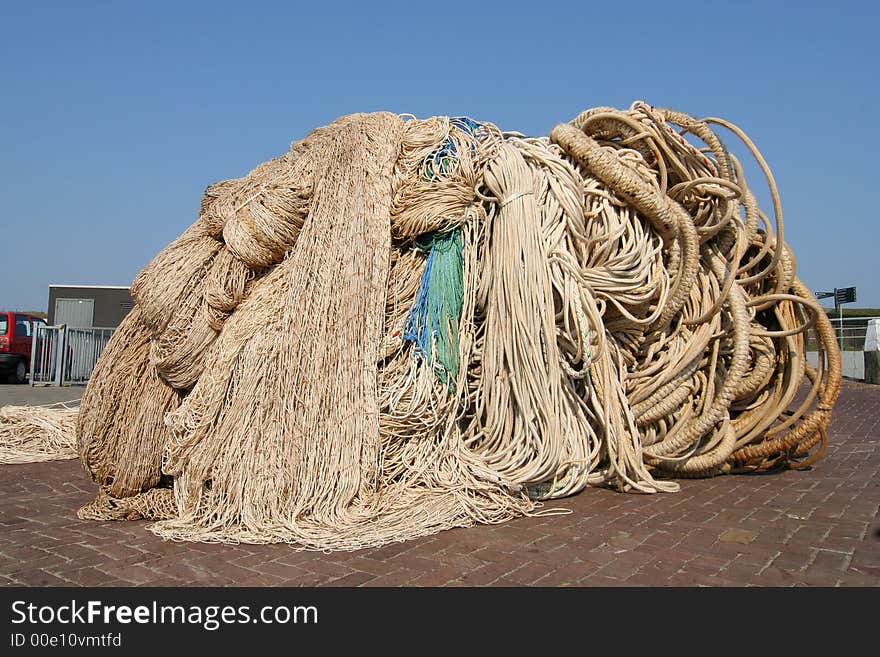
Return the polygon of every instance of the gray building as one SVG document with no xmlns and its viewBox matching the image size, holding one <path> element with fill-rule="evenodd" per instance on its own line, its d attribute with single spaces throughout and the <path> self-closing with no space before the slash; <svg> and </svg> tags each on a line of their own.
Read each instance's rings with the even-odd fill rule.
<svg viewBox="0 0 880 657">
<path fill-rule="evenodd" d="M 115 328 L 134 306 L 129 286 L 69 285 L 51 284 L 49 288 L 48 315 L 48 323 L 52 325 L 65 324 L 71 327 Z"/>
</svg>

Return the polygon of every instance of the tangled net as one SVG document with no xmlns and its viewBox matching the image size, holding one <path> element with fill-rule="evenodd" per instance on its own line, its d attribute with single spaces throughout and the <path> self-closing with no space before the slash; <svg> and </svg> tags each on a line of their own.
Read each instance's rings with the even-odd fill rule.
<svg viewBox="0 0 880 657">
<path fill-rule="evenodd" d="M 549 138 L 531 138 L 466 118 L 435 117 L 423 120 L 387 113 L 349 115 L 314 131 L 280 157 L 260 165 L 245 177 L 208 187 L 196 222 L 161 252 L 133 281 L 135 308 L 112 337 L 84 394 L 77 422 L 78 451 L 86 471 L 101 488 L 97 499 L 79 512 L 83 518 L 153 518 L 152 531 L 165 538 L 200 541 L 287 542 L 311 549 L 354 549 L 413 538 L 457 526 L 499 522 L 536 511 L 542 502 L 598 485 L 645 493 L 678 490 L 675 479 L 809 464 L 820 456 L 841 380 L 840 357 L 828 317 L 795 274 L 794 256 L 783 238 L 783 217 L 773 177 L 759 152 L 737 127 L 720 119 L 702 119 L 636 102 L 628 111 L 597 107 L 552 130 Z M 738 162 L 711 128 L 720 125 L 742 138 L 766 175 L 773 201 L 773 220 L 761 211 Z M 804 359 L 808 335 L 818 343 L 819 367 L 813 370 Z"/>
<path fill-rule="evenodd" d="M 41 406 L 23 406 L 7 405 L 0 408 L 0 464 L 16 464 L 76 458 L 78 454 L 75 433 L 76 418 L 78 410 L 73 402 L 60 402 Z"/>
</svg>

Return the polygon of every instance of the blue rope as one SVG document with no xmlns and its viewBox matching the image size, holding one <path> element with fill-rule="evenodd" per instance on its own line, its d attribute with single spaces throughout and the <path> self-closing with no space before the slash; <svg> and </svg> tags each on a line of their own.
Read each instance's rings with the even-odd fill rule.
<svg viewBox="0 0 880 657">
<path fill-rule="evenodd" d="M 459 335 L 458 326 L 463 304 L 462 253 L 462 238 L 460 228 L 446 233 L 430 233 L 419 240 L 419 248 L 430 249 L 415 300 L 406 322 L 403 339 L 414 343 L 416 351 L 432 365 L 438 377 L 454 390 L 455 382 L 459 369 Z"/>
<path fill-rule="evenodd" d="M 454 390 L 459 368 L 459 335 L 458 326 L 463 305 L 462 242 L 461 230 L 457 228 L 451 231 L 430 233 L 417 240 L 416 247 L 429 252 L 416 297 L 405 324 L 403 339 L 413 343 L 416 353 L 430 363 L 438 377 Z M 459 156 L 455 143 L 450 137 L 425 159 L 423 174 L 426 180 L 431 181 L 452 171 Z M 479 139 L 484 136 L 484 125 L 467 117 L 454 117 L 449 120 L 452 127 Z"/>
<path fill-rule="evenodd" d="M 426 180 L 434 180 L 437 176 L 446 174 L 453 169 L 455 162 L 459 156 L 454 142 L 450 137 L 430 155 L 425 159 L 424 173 Z M 483 124 L 466 117 L 454 117 L 449 120 L 452 126 L 478 139 L 483 136 Z"/>
</svg>

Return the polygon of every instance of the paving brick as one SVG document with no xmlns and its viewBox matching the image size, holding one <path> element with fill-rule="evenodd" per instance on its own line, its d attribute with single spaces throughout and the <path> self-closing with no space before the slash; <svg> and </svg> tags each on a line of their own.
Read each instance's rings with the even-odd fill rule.
<svg viewBox="0 0 880 657">
<path fill-rule="evenodd" d="M 414 548 L 413 544 L 400 542 L 398 543 L 394 543 L 378 548 L 373 549 L 366 552 L 368 557 L 379 560 L 392 558 L 409 550 Z"/>
<path fill-rule="evenodd" d="M 682 568 L 686 573 L 694 575 L 700 575 L 717 576 L 721 574 L 725 568 L 730 562 L 722 558 L 703 556 L 688 562 Z"/>
<path fill-rule="evenodd" d="M 762 580 L 758 573 L 765 569 L 761 566 L 738 560 L 733 560 L 720 569 L 719 574 L 726 579 L 746 583 L 752 583 Z"/>
<path fill-rule="evenodd" d="M 876 571 L 880 571 L 880 546 L 874 545 L 869 547 L 862 545 L 857 545 L 854 552 L 851 566 Z"/>
<path fill-rule="evenodd" d="M 42 587 L 45 586 L 70 586 L 71 582 L 56 575 L 40 569 L 28 569 L 15 574 L 9 577 L 11 582 L 17 585 Z"/>
<path fill-rule="evenodd" d="M 267 587 L 278 586 L 287 579 L 267 574 L 256 574 L 242 579 L 235 582 L 234 586 L 251 587 Z M 200 579 L 190 580 L 189 585 L 196 585 L 201 583 Z M 322 584 L 328 583 L 323 580 Z"/>
<path fill-rule="evenodd" d="M 812 573 L 819 571 L 831 574 L 839 573 L 841 574 L 845 572 L 849 566 L 852 560 L 852 553 L 843 552 L 819 549 L 813 561 L 808 567 L 808 572 Z"/>
<path fill-rule="evenodd" d="M 265 556 L 261 563 L 255 563 L 252 567 L 253 570 L 261 574 L 273 575 L 285 580 L 301 576 L 308 572 L 304 569 L 300 567 L 282 563 L 277 561 L 265 561 Z"/>
<path fill-rule="evenodd" d="M 96 586 L 114 584 L 114 577 L 92 566 L 70 571 L 65 571 L 62 577 L 79 586 Z"/>
<path fill-rule="evenodd" d="M 527 562 L 505 576 L 505 577 L 522 585 L 532 585 L 553 571 L 552 566 L 538 562 Z"/>
<path fill-rule="evenodd" d="M 517 567 L 517 563 L 510 561 L 504 561 L 500 562 L 493 562 L 487 563 L 467 573 L 463 573 L 460 577 L 461 580 L 466 581 L 469 585 L 482 586 L 490 584 L 501 577 L 510 573 Z"/>
<path fill-rule="evenodd" d="M 842 585 L 846 579 L 842 575 L 833 573 L 817 572 L 808 572 L 799 579 L 799 582 L 811 587 L 834 587 Z"/>
<path fill-rule="evenodd" d="M 660 529 L 655 529 L 646 536 L 643 543 L 646 545 L 656 546 L 659 548 L 673 547 L 681 543 L 684 538 L 682 534 L 670 530 Z"/>
<path fill-rule="evenodd" d="M 848 569 L 846 576 L 841 582 L 841 586 L 866 587 L 870 587 L 875 588 L 880 586 L 880 575 L 876 574 L 872 575 L 868 574 L 864 574 L 852 569 Z"/>
<path fill-rule="evenodd" d="M 309 572 L 319 575 L 324 575 L 330 578 L 338 578 L 349 574 L 353 571 L 349 567 L 330 561 L 325 561 L 316 559 L 301 564 L 301 567 Z"/>
<path fill-rule="evenodd" d="M 618 550 L 606 544 L 604 545 L 584 553 L 580 555 L 583 560 L 596 564 L 598 566 L 603 566 L 614 561 L 618 553 Z"/>
<path fill-rule="evenodd" d="M 523 585 L 519 583 L 509 579 L 505 577 L 501 577 L 492 583 L 492 587 L 522 587 Z"/>
<path fill-rule="evenodd" d="M 290 577 L 284 578 L 278 578 L 277 586 L 292 587 L 311 587 L 318 586 L 326 582 L 327 578 L 302 571 L 303 572 L 297 572 Z M 235 581 L 231 584 L 224 584 L 227 586 L 235 586 L 240 585 Z M 212 585 L 207 583 L 204 585 Z"/>
<path fill-rule="evenodd" d="M 376 576 L 368 573 L 360 572 L 353 572 L 343 577 L 332 580 L 328 583 L 328 586 L 339 587 L 355 587 L 366 583 L 376 578 Z"/>
<path fill-rule="evenodd" d="M 814 556 L 813 551 L 802 548 L 790 548 L 781 552 L 772 562 L 772 566 L 791 572 L 805 570 L 811 562 Z"/>
<path fill-rule="evenodd" d="M 870 524 L 869 520 L 863 520 L 847 519 L 835 522 L 830 526 L 825 540 L 830 540 L 839 539 L 845 541 L 860 541 L 864 540 L 869 532 Z"/>
<path fill-rule="evenodd" d="M 399 568 L 393 560 L 380 560 L 364 557 L 357 557 L 350 562 L 351 567 L 355 570 L 369 573 L 377 576 L 382 575 L 386 575 Z"/>
<path fill-rule="evenodd" d="M 535 582 L 534 584 L 538 586 L 577 586 L 600 571 L 600 567 L 595 564 L 588 562 L 574 562 L 559 568 L 549 573 Z"/>
<path fill-rule="evenodd" d="M 398 569 L 387 575 L 377 577 L 364 583 L 362 586 L 377 587 L 408 586 L 422 574 L 406 569 Z M 468 586 L 469 584 L 464 583 L 462 584 Z"/>
<path fill-rule="evenodd" d="M 109 576 L 128 585 L 133 585 L 137 586 L 151 583 L 157 576 L 157 571 L 148 568 L 140 565 L 117 564 L 98 566 L 98 569 L 105 573 Z"/>
<path fill-rule="evenodd" d="M 607 573 L 623 579 L 626 579 L 641 571 L 655 559 L 642 553 L 626 552 L 617 555 L 613 561 L 605 565 L 600 568 L 596 568 L 597 571 Z"/>
<path fill-rule="evenodd" d="M 454 580 L 459 580 L 463 573 L 461 569 L 457 567 L 446 565 L 442 565 L 437 568 L 421 574 L 412 581 L 412 584 L 416 586 L 442 586 Z"/>
</svg>

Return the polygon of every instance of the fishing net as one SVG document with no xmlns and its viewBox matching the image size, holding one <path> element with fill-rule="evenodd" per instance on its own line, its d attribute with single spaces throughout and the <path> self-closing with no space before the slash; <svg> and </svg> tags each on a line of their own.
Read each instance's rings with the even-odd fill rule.
<svg viewBox="0 0 880 657">
<path fill-rule="evenodd" d="M 762 156 L 738 127 L 720 119 L 702 119 L 636 102 L 627 110 L 596 107 L 538 139 L 501 131 L 493 124 L 462 117 L 418 119 L 389 113 L 351 114 L 317 130 L 244 177 L 208 187 L 197 220 L 138 275 L 131 288 L 136 304 L 103 352 L 83 398 L 75 429 L 79 457 L 100 493 L 79 515 L 91 519 L 153 518 L 152 532 L 173 539 L 222 542 L 288 542 L 308 549 L 347 550 L 401 541 L 451 528 L 546 512 L 541 503 L 599 485 L 639 493 L 675 492 L 682 478 L 808 465 L 821 456 L 841 377 L 840 357 L 828 318 L 796 273 L 774 180 Z M 713 126 L 721 126 L 743 141 L 766 176 L 773 208 L 768 217 L 746 183 L 742 164 L 720 141 Z M 817 369 L 806 363 L 807 344 L 819 354 Z"/>
<path fill-rule="evenodd" d="M 13 464 L 77 458 L 77 447 L 75 435 L 75 426 L 77 411 L 76 402 L 60 402 L 42 406 L 25 406 L 7 405 L 0 408 L 0 464 Z"/>
</svg>

